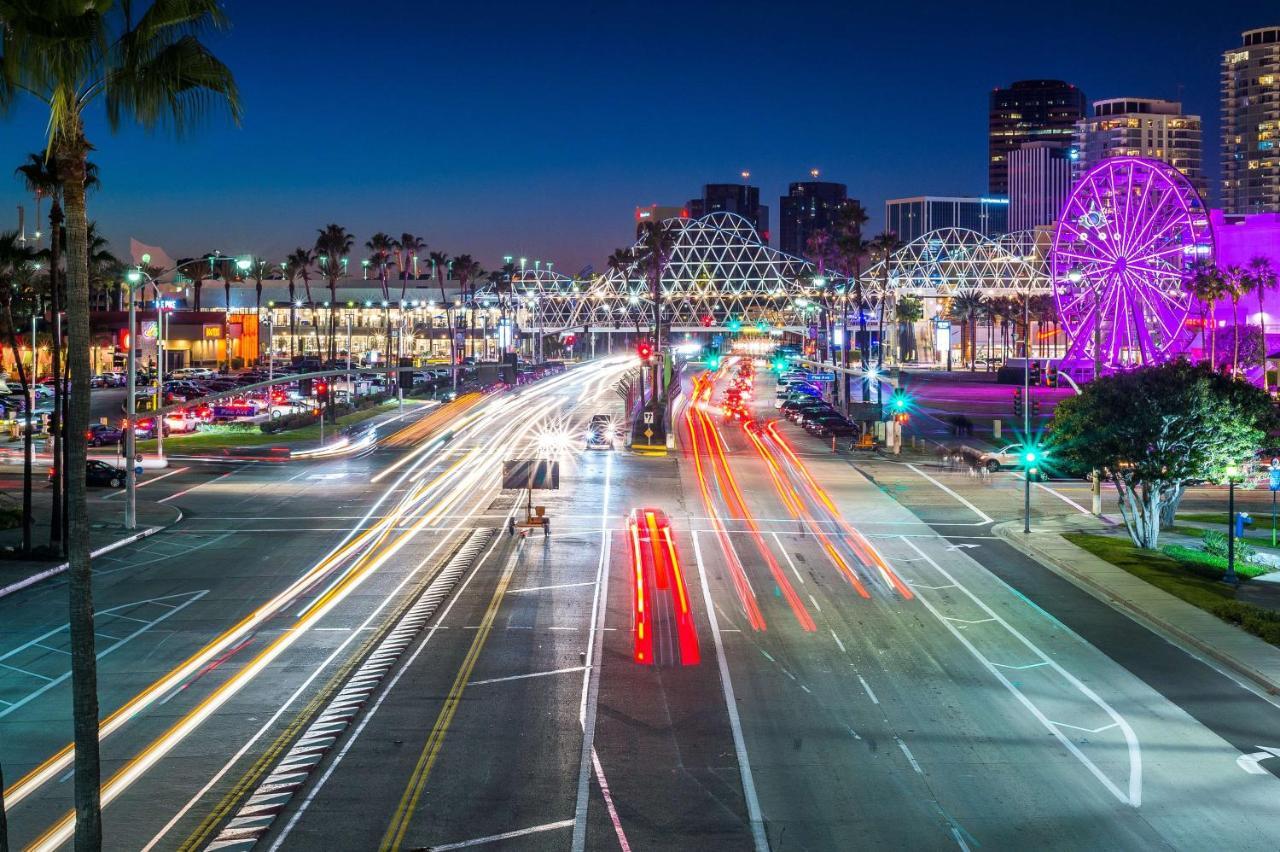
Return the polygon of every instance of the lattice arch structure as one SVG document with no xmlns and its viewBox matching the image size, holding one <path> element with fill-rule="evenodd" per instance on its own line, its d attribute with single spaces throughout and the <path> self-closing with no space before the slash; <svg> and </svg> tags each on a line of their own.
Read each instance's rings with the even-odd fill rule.
<svg viewBox="0 0 1280 852">
<path fill-rule="evenodd" d="M 887 277 L 888 289 L 895 294 L 946 297 L 967 293 L 1002 295 L 1050 293 L 1052 289 L 1045 268 L 1043 246 L 1038 246 L 1035 232 L 1018 232 L 992 239 L 970 229 L 946 228 L 929 232 L 906 244 L 890 257 Z M 885 264 L 881 260 L 862 272 L 862 280 L 870 301 L 878 301 L 886 279 Z"/>
<path fill-rule="evenodd" d="M 716 212 L 697 219 L 673 219 L 663 222 L 675 239 L 662 280 L 664 322 L 676 330 L 720 329 L 733 319 L 750 326 L 763 321 L 773 327 L 799 330 L 807 325 L 802 306 L 814 299 L 814 264 L 764 245 L 749 222 L 734 213 Z M 652 299 L 645 266 L 639 261 L 625 273 L 615 269 L 581 282 L 544 272 L 522 274 L 512 283 L 525 308 L 523 327 L 548 332 L 587 327 L 600 331 L 619 329 L 648 331 L 652 320 Z M 845 281 L 830 273 L 825 287 L 839 290 Z"/>
</svg>

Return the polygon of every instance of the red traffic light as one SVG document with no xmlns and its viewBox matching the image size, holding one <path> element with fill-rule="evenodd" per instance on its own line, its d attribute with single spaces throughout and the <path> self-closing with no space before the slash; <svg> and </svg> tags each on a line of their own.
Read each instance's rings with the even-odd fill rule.
<svg viewBox="0 0 1280 852">
<path fill-rule="evenodd" d="M 653 355 L 653 348 L 651 343 L 647 341 L 638 344 L 637 349 L 637 353 L 640 358 L 647 361 Z"/>
</svg>

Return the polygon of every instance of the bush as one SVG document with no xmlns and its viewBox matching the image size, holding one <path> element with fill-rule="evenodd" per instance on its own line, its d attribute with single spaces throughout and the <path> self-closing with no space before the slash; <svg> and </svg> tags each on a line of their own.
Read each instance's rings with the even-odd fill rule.
<svg viewBox="0 0 1280 852">
<path fill-rule="evenodd" d="M 253 432 L 257 431 L 257 424 L 251 423 L 234 422 L 230 423 L 212 424 L 200 424 L 198 431 L 202 434 L 240 434 Z"/>
<path fill-rule="evenodd" d="M 1227 561 L 1225 555 L 1221 556 L 1201 550 L 1174 544 L 1162 547 L 1161 551 L 1178 562 L 1187 572 L 1203 578 L 1216 581 L 1221 580 L 1226 571 Z M 1237 574 L 1243 578 L 1251 579 L 1269 571 L 1267 567 L 1243 562 L 1237 550 L 1235 569 Z"/>
<path fill-rule="evenodd" d="M 1215 605 L 1211 610 L 1214 615 L 1224 620 L 1237 625 L 1248 632 L 1274 645 L 1280 645 L 1280 614 L 1254 605 L 1236 601 L 1227 601 Z"/>
<path fill-rule="evenodd" d="M 1203 532 L 1202 538 L 1205 552 L 1222 558 L 1224 570 L 1228 549 L 1228 537 L 1225 531 L 1208 529 Z M 1251 562 L 1256 554 L 1254 548 L 1243 540 L 1238 538 L 1235 543 L 1235 558 L 1237 562 Z"/>
<path fill-rule="evenodd" d="M 319 417 L 309 412 L 299 412 L 285 415 L 275 419 L 259 424 L 263 434 L 273 434 L 313 425 L 319 422 Z"/>
</svg>

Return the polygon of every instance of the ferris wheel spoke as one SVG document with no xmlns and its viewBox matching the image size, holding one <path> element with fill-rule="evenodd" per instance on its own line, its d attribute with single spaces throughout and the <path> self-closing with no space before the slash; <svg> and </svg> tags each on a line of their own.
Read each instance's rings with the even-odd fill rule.
<svg viewBox="0 0 1280 852">
<path fill-rule="evenodd" d="M 1135 256 L 1147 256 L 1160 240 L 1177 227 L 1187 225 L 1187 220 L 1178 214 L 1169 213 L 1158 229 L 1154 230 L 1139 243 L 1135 247 L 1131 254 Z"/>
<path fill-rule="evenodd" d="M 1129 276 L 1132 290 L 1146 307 L 1149 315 L 1159 326 L 1162 333 L 1162 340 L 1166 343 L 1175 337 L 1178 329 L 1182 324 L 1183 320 L 1175 317 L 1166 301 L 1162 292 L 1158 291 L 1151 293 L 1149 288 L 1140 276 L 1125 273 Z"/>
</svg>

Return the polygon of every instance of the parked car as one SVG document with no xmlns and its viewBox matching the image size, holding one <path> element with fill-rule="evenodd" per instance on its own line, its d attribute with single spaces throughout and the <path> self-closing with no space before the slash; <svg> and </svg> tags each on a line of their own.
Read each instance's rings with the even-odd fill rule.
<svg viewBox="0 0 1280 852">
<path fill-rule="evenodd" d="M 86 439 L 88 446 L 95 447 L 120 444 L 124 436 L 124 431 L 117 427 L 105 424 L 91 424 L 86 433 Z"/>
</svg>

